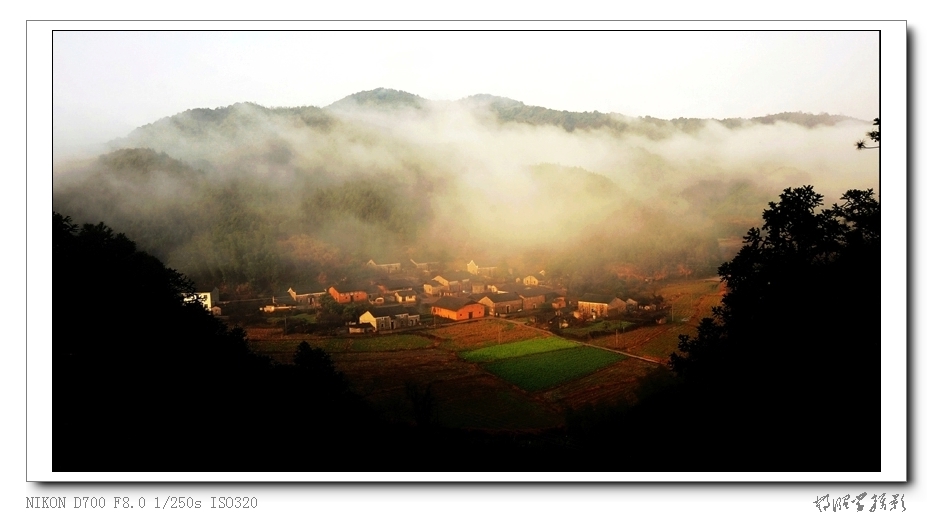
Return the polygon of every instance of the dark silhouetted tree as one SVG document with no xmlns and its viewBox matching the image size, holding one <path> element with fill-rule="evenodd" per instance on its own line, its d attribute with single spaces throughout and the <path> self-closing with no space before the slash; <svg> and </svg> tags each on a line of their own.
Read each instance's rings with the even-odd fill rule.
<svg viewBox="0 0 933 522">
<path fill-rule="evenodd" d="M 67 217 L 53 213 L 53 239 L 52 462 L 54 471 L 140 471 L 321 469 L 319 453 L 295 454 L 271 450 L 265 441 L 299 433 L 309 447 L 327 447 L 334 451 L 360 445 L 362 435 L 378 431 L 378 422 L 364 404 L 351 394 L 345 380 L 324 351 L 304 344 L 296 351 L 296 365 L 273 365 L 269 359 L 252 353 L 243 330 L 229 327 L 210 315 L 200 303 L 186 301 L 193 291 L 191 282 L 181 274 L 164 266 L 158 259 L 138 250 L 132 241 L 103 224 L 77 226 Z M 358 453 L 374 460 L 381 453 L 372 445 L 373 450 Z"/>
<path fill-rule="evenodd" d="M 701 322 L 696 337 L 680 336 L 679 353 L 671 354 L 670 367 L 685 380 L 701 413 L 720 436 L 739 432 L 756 433 L 755 443 L 767 445 L 766 461 L 779 467 L 801 465 L 811 469 L 876 469 L 880 464 L 880 203 L 870 190 L 847 190 L 840 203 L 821 209 L 824 199 L 809 186 L 786 190 L 763 212 L 763 227 L 750 229 L 738 254 L 718 270 L 729 291 L 711 317 Z M 859 457 L 848 460 L 841 456 L 848 451 L 859 452 Z M 833 413 L 852 408 L 853 416 Z M 834 456 L 818 455 L 829 450 Z"/>
<path fill-rule="evenodd" d="M 861 140 L 857 141 L 855 145 L 857 150 L 868 149 L 875 149 L 880 148 L 880 123 L 880 118 L 875 118 L 873 125 L 878 127 L 878 129 L 867 132 L 866 135 L 870 140 L 876 143 L 879 143 L 879 145 L 875 146 L 866 146 L 865 140 Z"/>
</svg>

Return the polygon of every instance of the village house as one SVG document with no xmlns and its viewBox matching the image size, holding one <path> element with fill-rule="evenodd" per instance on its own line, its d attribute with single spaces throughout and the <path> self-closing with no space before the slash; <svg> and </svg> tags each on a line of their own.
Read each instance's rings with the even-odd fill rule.
<svg viewBox="0 0 933 522">
<path fill-rule="evenodd" d="M 534 286 L 539 285 L 540 281 L 536 276 L 532 275 L 527 275 L 522 281 L 523 284 L 527 286 Z"/>
<path fill-rule="evenodd" d="M 424 293 L 430 296 L 439 296 L 442 292 L 446 290 L 445 286 L 436 280 L 432 280 L 423 284 Z"/>
<path fill-rule="evenodd" d="M 360 334 L 367 333 L 373 330 L 373 326 L 368 323 L 359 323 L 361 324 L 349 325 L 348 328 L 348 332 L 351 334 Z"/>
<path fill-rule="evenodd" d="M 410 289 L 406 290 L 401 290 L 397 291 L 391 296 L 394 301 L 401 304 L 417 304 L 417 293 Z"/>
<path fill-rule="evenodd" d="M 383 294 L 393 295 L 396 291 L 407 290 L 412 290 L 413 286 L 411 282 L 403 279 L 388 279 L 377 283 L 378 287 Z"/>
<path fill-rule="evenodd" d="M 401 271 L 401 263 L 379 263 L 371 259 L 365 264 L 369 267 L 378 270 L 383 271 L 389 274 Z"/>
<path fill-rule="evenodd" d="M 281 297 L 271 296 L 271 304 L 268 304 L 261 307 L 260 310 L 267 313 L 273 313 L 277 311 L 282 311 L 293 310 L 298 308 L 291 296 L 287 297 L 283 296 Z"/>
<path fill-rule="evenodd" d="M 465 292 L 472 288 L 470 281 L 470 274 L 462 272 L 454 272 L 452 273 L 440 274 L 434 277 L 433 279 L 443 285 L 448 292 L 452 295 L 458 295 L 463 292 Z"/>
<path fill-rule="evenodd" d="M 327 294 L 327 291 L 311 292 L 305 289 L 301 290 L 297 290 L 291 287 L 286 291 L 300 309 L 301 307 L 320 308 L 320 301 L 323 296 Z"/>
<path fill-rule="evenodd" d="M 578 302 L 578 310 L 582 316 L 601 317 L 606 317 L 618 314 L 625 310 L 625 302 L 618 298 L 612 296 L 588 293 L 583 295 Z"/>
<path fill-rule="evenodd" d="M 457 321 L 483 317 L 485 310 L 484 306 L 470 299 L 449 296 L 438 299 L 432 306 L 431 311 L 432 315 Z"/>
<path fill-rule="evenodd" d="M 185 298 L 185 302 L 200 302 L 205 309 L 213 315 L 220 315 L 218 314 L 214 314 L 213 309 L 219 302 L 219 289 L 215 286 L 212 290 L 196 292 L 195 295 L 191 296 Z"/>
<path fill-rule="evenodd" d="M 553 299 L 558 297 L 557 293 L 552 289 L 541 286 L 527 286 L 515 292 L 522 298 L 522 307 L 526 310 L 532 310 L 540 308 L 545 304 L 548 299 Z"/>
<path fill-rule="evenodd" d="M 300 305 L 306 305 L 310 306 L 311 300 L 311 292 L 303 293 L 299 293 L 290 286 L 287 291 L 287 292 L 296 303 Z"/>
<path fill-rule="evenodd" d="M 371 325 L 375 331 L 393 330 L 396 329 L 416 326 L 420 325 L 420 315 L 413 313 L 411 309 L 398 305 L 390 305 L 388 306 L 378 306 L 360 316 L 359 323 L 367 323 Z"/>
<path fill-rule="evenodd" d="M 494 266 L 480 266 L 472 260 L 467 264 L 467 270 L 470 274 L 479 275 L 491 276 L 495 273 L 496 267 Z"/>
<path fill-rule="evenodd" d="M 470 294 L 481 294 L 487 292 L 487 284 L 483 281 L 470 280 Z"/>
<path fill-rule="evenodd" d="M 429 271 L 437 266 L 439 264 L 436 262 L 418 262 L 410 258 L 410 262 L 414 265 L 415 269 L 420 270 L 425 272 Z"/>
<path fill-rule="evenodd" d="M 537 309 L 544 305 L 548 300 L 553 299 L 559 296 L 559 292 L 549 287 L 541 286 L 526 285 L 519 283 L 508 283 L 495 286 L 497 292 L 513 292 L 519 295 L 522 299 L 522 308 L 527 311 Z"/>
<path fill-rule="evenodd" d="M 522 298 L 513 292 L 508 292 L 504 293 L 489 293 L 477 301 L 486 307 L 487 315 L 498 315 L 514 313 L 522 310 Z"/>
<path fill-rule="evenodd" d="M 344 284 L 331 286 L 328 290 L 328 293 L 333 297 L 336 302 L 340 304 L 344 304 L 362 302 L 369 302 L 369 293 L 364 289 L 358 287 L 354 287 Z"/>
<path fill-rule="evenodd" d="M 376 285 L 368 285 L 366 290 L 367 294 L 367 298 L 371 304 L 377 305 L 381 305 L 386 302 L 386 298 L 384 297 L 382 289 Z"/>
</svg>

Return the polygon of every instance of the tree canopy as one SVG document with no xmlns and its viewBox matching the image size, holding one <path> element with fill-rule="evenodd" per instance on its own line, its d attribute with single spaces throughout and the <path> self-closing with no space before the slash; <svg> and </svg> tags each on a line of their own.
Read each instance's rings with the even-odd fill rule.
<svg viewBox="0 0 933 522">
<path fill-rule="evenodd" d="M 857 141 L 855 145 L 858 150 L 867 149 L 873 149 L 880 148 L 880 124 L 880 118 L 875 118 L 873 124 L 873 125 L 879 127 L 875 130 L 873 130 L 866 133 L 866 136 L 872 141 L 879 144 L 879 145 L 875 146 L 866 146 L 865 140 L 861 140 Z"/>
<path fill-rule="evenodd" d="M 844 468 L 875 469 L 880 466 L 880 283 L 880 203 L 870 190 L 848 190 L 838 203 L 823 209 L 823 197 L 810 186 L 786 189 L 763 213 L 764 226 L 750 229 L 737 256 L 720 267 L 719 274 L 728 288 L 720 307 L 714 309 L 713 317 L 702 321 L 695 337 L 681 336 L 678 353 L 671 354 L 670 367 L 685 380 L 719 427 L 754 432 L 780 445 L 775 462 L 800 463 L 809 458 L 814 463 L 829 460 Z M 859 458 L 847 461 L 838 456 L 848 450 L 859 452 Z M 837 456 L 817 455 L 827 451 Z"/>
<path fill-rule="evenodd" d="M 371 432 L 375 417 L 350 393 L 345 380 L 335 371 L 327 354 L 305 345 L 298 350 L 296 365 L 275 365 L 268 359 L 252 353 L 243 330 L 226 326 L 208 313 L 201 303 L 188 301 L 194 289 L 189 279 L 138 249 L 131 240 L 102 223 L 77 226 L 68 217 L 53 213 L 53 276 L 54 280 L 52 389 L 53 469 L 57 471 L 133 471 L 245 469 L 276 469 L 305 466 L 317 459 L 315 448 L 325 444 L 333 448 L 359 443 L 355 436 Z M 264 441 L 299 435 L 307 443 L 291 453 L 270 452 Z"/>
</svg>

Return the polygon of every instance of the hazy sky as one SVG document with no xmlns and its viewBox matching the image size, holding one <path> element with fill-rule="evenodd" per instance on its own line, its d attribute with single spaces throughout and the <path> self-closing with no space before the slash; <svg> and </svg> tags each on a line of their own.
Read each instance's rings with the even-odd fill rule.
<svg viewBox="0 0 933 522">
<path fill-rule="evenodd" d="M 195 107 L 215 108 L 247 100 L 267 106 L 325 106 L 351 93 L 382 87 L 401 89 L 430 99 L 453 100 L 479 93 L 494 94 L 558 110 L 616 112 L 632 116 L 677 117 L 751 117 L 787 111 L 842 114 L 869 120 L 879 114 L 879 38 L 876 32 L 731 31 L 727 32 L 593 32 L 589 31 L 501 32 L 116 32 L 56 31 L 53 36 L 53 131 L 55 155 L 67 155 L 123 135 L 140 125 Z"/>
</svg>

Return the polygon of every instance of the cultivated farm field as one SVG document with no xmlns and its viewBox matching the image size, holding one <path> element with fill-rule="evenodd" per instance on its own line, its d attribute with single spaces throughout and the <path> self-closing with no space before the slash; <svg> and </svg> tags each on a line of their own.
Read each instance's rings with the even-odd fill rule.
<svg viewBox="0 0 933 522">
<path fill-rule="evenodd" d="M 449 427 L 500 430 L 541 429 L 559 425 L 563 418 L 558 409 L 533 397 L 485 371 L 481 366 L 464 361 L 453 351 L 436 348 L 413 348 L 402 351 L 342 351 L 330 353 L 336 368 L 347 376 L 353 389 L 368 400 L 388 419 L 406 422 L 414 422 L 414 414 L 411 401 L 407 394 L 408 387 L 413 384 L 423 390 L 429 389 L 436 402 L 436 415 L 439 422 Z"/>
<path fill-rule="evenodd" d="M 640 380 L 653 371 L 657 370 L 659 366 L 645 361 L 630 357 L 626 357 L 585 376 L 567 381 L 540 393 L 540 398 L 563 408 L 571 408 L 576 409 L 592 404 L 626 402 L 631 404 L 637 401 L 638 397 L 636 393 Z"/>
<path fill-rule="evenodd" d="M 558 350 L 578 346 L 578 343 L 558 337 L 545 337 L 492 346 L 467 352 L 461 352 L 461 357 L 468 361 L 475 362 L 486 362 Z"/>
<path fill-rule="evenodd" d="M 428 334 L 444 341 L 443 346 L 452 350 L 469 350 L 493 345 L 510 343 L 530 339 L 536 339 L 548 337 L 547 333 L 535 329 L 521 327 L 511 322 L 492 319 L 486 319 L 451 325 L 429 330 Z"/>
<path fill-rule="evenodd" d="M 702 318 L 712 316 L 712 307 L 718 305 L 722 299 L 719 281 L 703 280 L 671 282 L 658 287 L 656 292 L 664 298 L 666 303 L 673 303 L 674 321 L 658 325 L 652 324 L 619 334 L 601 337 L 588 342 L 591 344 L 625 352 L 644 357 L 663 363 L 667 361 L 671 353 L 677 350 L 679 335 L 695 335 L 697 326 Z"/>
<path fill-rule="evenodd" d="M 587 375 L 601 368 L 625 358 L 622 354 L 585 346 L 579 346 L 559 350 L 493 361 L 484 365 L 490 372 L 528 391 L 532 392 L 546 389 L 567 381 Z"/>
<path fill-rule="evenodd" d="M 701 318 L 711 316 L 711 308 L 719 304 L 721 300 L 721 283 L 717 280 L 706 279 L 678 282 L 672 282 L 659 287 L 657 293 L 663 297 L 666 303 L 674 305 L 674 322 L 685 322 L 697 327 Z"/>
</svg>

